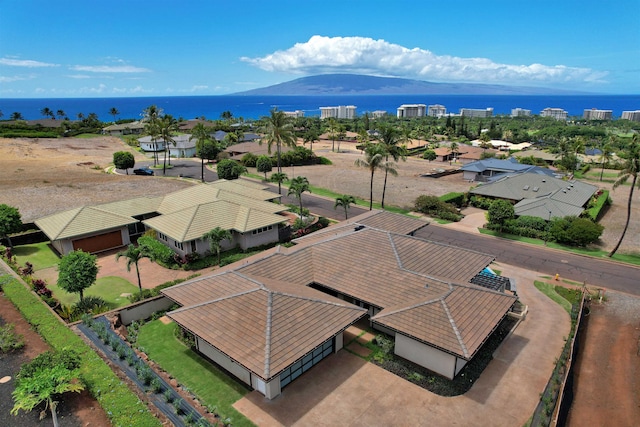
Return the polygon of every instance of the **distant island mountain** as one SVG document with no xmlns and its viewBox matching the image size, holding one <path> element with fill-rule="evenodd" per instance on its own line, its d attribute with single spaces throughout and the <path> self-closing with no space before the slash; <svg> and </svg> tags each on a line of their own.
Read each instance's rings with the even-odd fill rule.
<svg viewBox="0 0 640 427">
<path fill-rule="evenodd" d="M 436 83 L 425 81 L 398 78 L 351 74 L 327 74 L 300 78 L 290 81 L 266 87 L 236 93 L 232 95 L 264 95 L 268 96 L 285 95 L 289 96 L 338 95 L 411 95 L 434 94 L 459 95 L 555 95 L 586 94 L 582 92 L 570 91 L 556 89 L 533 87 L 463 83 Z"/>
</svg>

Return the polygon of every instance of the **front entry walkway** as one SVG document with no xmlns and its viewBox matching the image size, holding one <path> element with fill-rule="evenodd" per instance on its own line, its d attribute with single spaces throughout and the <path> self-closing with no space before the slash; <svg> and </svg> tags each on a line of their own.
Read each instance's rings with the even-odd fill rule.
<svg viewBox="0 0 640 427">
<path fill-rule="evenodd" d="M 465 395 L 454 397 L 441 397 L 419 387 L 345 350 L 340 351 L 324 360 L 284 389 L 282 395 L 271 401 L 254 390 L 233 406 L 259 426 L 333 426 L 340 425 L 359 426 L 384 425 L 486 425 L 510 427 L 524 425 L 533 412 L 554 367 L 554 361 L 561 351 L 570 327 L 569 315 L 560 307 L 536 289 L 532 282 L 538 278 L 535 273 L 507 265 L 500 265 L 503 275 L 517 279 L 519 294 L 523 303 L 529 306 L 528 316 L 494 354 L 494 358 L 474 385 Z"/>
</svg>

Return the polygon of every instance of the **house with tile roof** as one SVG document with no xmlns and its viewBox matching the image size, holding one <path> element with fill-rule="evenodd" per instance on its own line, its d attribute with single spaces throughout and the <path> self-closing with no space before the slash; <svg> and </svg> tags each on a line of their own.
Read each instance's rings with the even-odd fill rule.
<svg viewBox="0 0 640 427">
<path fill-rule="evenodd" d="M 374 211 L 325 229 L 317 237 L 312 234 L 296 240 L 296 245 L 289 248 L 279 246 L 250 259 L 226 266 L 211 275 L 197 278 L 163 290 L 164 295 L 182 307 L 166 314 L 195 337 L 197 350 L 243 382 L 271 399 L 281 394 L 285 387 L 306 371 L 343 347 L 343 332 L 360 318 L 368 318 L 374 328 L 395 337 L 394 353 L 451 379 L 474 357 L 514 304 L 515 297 L 471 282 L 494 260 L 492 256 L 410 236 L 426 225 L 426 221 Z M 385 230 L 386 225 L 397 231 Z"/>
<path fill-rule="evenodd" d="M 220 180 L 210 184 L 200 184 L 159 197 L 142 197 L 92 206 L 77 208 L 40 218 L 34 222 L 48 237 L 56 249 L 63 255 L 79 248 L 92 254 L 128 245 L 149 229 L 155 230 L 158 239 L 182 256 L 195 252 L 203 254 L 209 249 L 209 242 L 201 239 L 201 235 L 218 226 L 231 232 L 232 238 L 221 243 L 223 250 L 238 247 L 245 249 L 279 241 L 279 227 L 287 218 L 280 214 L 287 210 L 286 206 L 272 202 L 280 197 L 277 193 L 268 192 L 263 185 L 241 179 L 232 181 Z"/>
<path fill-rule="evenodd" d="M 102 129 L 103 134 L 108 134 L 112 136 L 135 135 L 141 134 L 144 130 L 145 124 L 140 121 L 116 124 L 109 125 Z"/>
<path fill-rule="evenodd" d="M 495 177 L 507 174 L 522 173 L 534 171 L 552 176 L 553 172 L 547 169 L 536 166 L 519 163 L 517 159 L 512 157 L 505 160 L 494 158 L 485 159 L 472 162 L 465 165 L 461 168 L 463 175 L 463 179 L 472 182 L 486 182 L 496 178 Z"/>
<path fill-rule="evenodd" d="M 498 199 L 510 200 L 514 203 L 515 215 L 520 216 L 524 215 L 537 217 L 547 220 L 554 217 L 579 216 L 584 210 L 593 196 L 598 190 L 597 186 L 575 180 L 564 180 L 551 176 L 529 172 L 504 176 L 492 182 L 481 185 L 471 190 L 469 194 Z"/>
</svg>

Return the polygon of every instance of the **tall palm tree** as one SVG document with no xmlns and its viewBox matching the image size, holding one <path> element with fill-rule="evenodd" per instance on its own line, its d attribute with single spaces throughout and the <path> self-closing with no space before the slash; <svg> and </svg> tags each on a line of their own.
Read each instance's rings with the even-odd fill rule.
<svg viewBox="0 0 640 427">
<path fill-rule="evenodd" d="M 222 249 L 221 242 L 226 239 L 231 239 L 232 237 L 231 233 L 229 230 L 219 227 L 215 227 L 215 228 L 206 233 L 202 236 L 202 240 L 203 239 L 209 240 L 210 250 L 212 253 L 216 253 L 217 255 L 218 264 L 220 264 L 221 258 L 220 254 Z"/>
<path fill-rule="evenodd" d="M 399 144 L 403 141 L 406 141 L 408 133 L 404 134 L 400 132 L 397 128 L 391 125 L 385 125 L 380 128 L 380 132 L 378 138 L 383 147 L 385 152 L 385 161 L 388 163 L 390 155 L 396 163 L 400 160 L 406 161 L 406 157 L 407 151 L 405 146 Z M 397 175 L 397 170 L 389 165 L 387 165 L 383 168 L 385 172 L 381 205 L 384 209 L 384 205 L 388 175 L 390 173 Z"/>
<path fill-rule="evenodd" d="M 612 257 L 619 248 L 628 228 L 630 220 L 632 200 L 633 200 L 634 189 L 637 185 L 640 186 L 640 183 L 637 178 L 640 171 L 640 138 L 635 133 L 631 146 L 629 147 L 623 167 L 619 174 L 619 178 L 614 182 L 613 187 L 614 189 L 626 182 L 627 182 L 630 177 L 632 178 L 631 186 L 627 206 L 627 217 L 622 234 L 618 242 L 612 251 L 607 256 Z"/>
<path fill-rule="evenodd" d="M 160 136 L 164 142 L 164 150 L 163 175 L 166 174 L 167 154 L 169 150 L 169 145 L 170 143 L 175 146 L 175 141 L 173 138 L 173 132 L 177 131 L 178 127 L 177 121 L 170 115 L 165 115 L 160 119 L 159 124 L 159 132 Z M 169 166 L 170 164 L 170 155 L 169 158 Z"/>
<path fill-rule="evenodd" d="M 454 142 L 451 142 L 450 147 L 452 158 L 455 158 L 455 155 L 459 146 L 458 143 Z M 450 163 L 451 165 L 451 161 L 450 159 Z"/>
<path fill-rule="evenodd" d="M 41 110 L 40 112 L 43 117 L 50 117 L 54 119 L 55 119 L 55 115 L 51 109 L 47 107 L 46 107 L 42 109 Z"/>
<path fill-rule="evenodd" d="M 62 109 L 58 109 L 56 113 L 56 114 L 60 120 L 64 119 L 66 117 L 66 113 Z"/>
<path fill-rule="evenodd" d="M 284 112 L 276 109 L 272 109 L 269 116 L 266 121 L 266 124 L 261 131 L 264 135 L 259 144 L 266 142 L 268 146 L 268 153 L 271 154 L 271 148 L 275 143 L 277 152 L 277 172 L 282 174 L 281 161 L 281 149 L 282 145 L 292 147 L 296 146 L 296 138 L 293 132 L 293 126 L 291 122 L 287 117 Z M 281 193 L 281 182 L 278 180 L 278 189 L 280 195 Z"/>
<path fill-rule="evenodd" d="M 143 258 L 151 258 L 150 254 L 141 247 L 137 247 L 133 244 L 129 244 L 126 250 L 116 253 L 116 262 L 122 257 L 126 258 L 126 268 L 128 272 L 131 270 L 131 264 L 136 265 L 135 266 L 140 293 L 142 296 L 142 292 L 141 279 L 139 269 L 139 261 Z"/>
<path fill-rule="evenodd" d="M 373 182 L 374 174 L 377 169 L 383 169 L 383 165 L 385 162 L 385 152 L 383 147 L 378 144 L 367 144 L 364 150 L 365 159 L 357 159 L 354 164 L 359 167 L 367 168 L 370 172 L 370 210 L 372 210 L 373 196 Z"/>
<path fill-rule="evenodd" d="M 335 150 L 335 139 L 337 135 L 338 131 L 338 124 L 335 118 L 331 117 L 330 116 L 327 120 L 327 128 L 330 136 L 332 140 L 332 152 L 336 151 Z"/>
<path fill-rule="evenodd" d="M 116 121 L 117 117 L 120 113 L 117 108 L 113 107 L 109 110 L 109 114 L 113 116 L 114 120 L 114 124 Z"/>
<path fill-rule="evenodd" d="M 153 144 L 153 151 L 154 167 L 158 165 L 157 145 L 157 141 L 160 135 L 160 131 L 159 120 L 162 114 L 162 110 L 155 105 L 151 105 L 142 112 L 143 120 L 145 123 L 145 127 L 144 129 L 145 133 L 149 135 Z"/>
<path fill-rule="evenodd" d="M 334 211 L 338 206 L 343 207 L 345 215 L 345 220 L 348 219 L 348 210 L 351 204 L 355 203 L 355 199 L 352 195 L 344 195 L 336 197 L 334 205 Z"/>
<path fill-rule="evenodd" d="M 280 187 L 282 183 L 288 179 L 288 177 L 286 173 L 280 172 L 276 172 L 272 174 L 271 173 L 270 180 L 272 182 L 277 182 L 279 186 Z"/>
<path fill-rule="evenodd" d="M 303 215 L 302 194 L 303 192 L 307 191 L 311 192 L 310 190 L 310 186 L 309 182 L 307 178 L 303 176 L 299 176 L 293 178 L 290 183 L 289 189 L 287 195 L 288 196 L 293 194 L 298 199 L 300 207 L 299 212 L 301 219 Z"/>
<path fill-rule="evenodd" d="M 599 157 L 599 161 L 601 162 L 601 169 L 600 179 L 601 183 L 603 179 L 603 175 L 605 167 L 613 158 L 612 153 L 612 148 L 614 143 L 615 145 L 616 137 L 613 135 L 609 137 L 609 142 L 603 142 L 601 146 L 601 153 Z"/>
<path fill-rule="evenodd" d="M 191 134 L 189 138 L 190 141 L 196 139 L 196 150 L 199 155 L 201 159 L 201 181 L 204 182 L 204 156 L 202 156 L 202 149 L 205 143 L 213 140 L 212 135 L 212 129 L 207 127 L 202 123 L 197 123 L 194 127 Z"/>
<path fill-rule="evenodd" d="M 314 142 L 318 142 L 319 138 L 318 133 L 313 129 L 309 129 L 311 130 L 306 131 L 303 137 L 303 141 L 305 144 L 308 143 L 310 144 L 310 150 L 312 154 L 313 152 L 313 144 Z"/>
</svg>

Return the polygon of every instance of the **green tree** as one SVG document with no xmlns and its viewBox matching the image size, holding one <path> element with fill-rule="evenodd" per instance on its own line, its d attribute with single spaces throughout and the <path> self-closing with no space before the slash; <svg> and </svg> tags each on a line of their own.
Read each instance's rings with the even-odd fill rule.
<svg viewBox="0 0 640 427">
<path fill-rule="evenodd" d="M 431 149 L 427 149 L 423 154 L 423 158 L 426 159 L 430 162 L 436 159 L 437 157 L 437 155 L 435 151 Z"/>
<path fill-rule="evenodd" d="M 113 154 L 113 160 L 114 166 L 118 169 L 125 169 L 127 176 L 128 174 L 128 169 L 133 168 L 135 164 L 135 160 L 134 156 L 131 152 L 127 151 L 118 151 Z"/>
<path fill-rule="evenodd" d="M 160 119 L 159 124 L 159 135 L 164 142 L 164 152 L 163 171 L 163 175 L 166 174 L 167 157 L 167 153 L 170 152 L 169 148 L 169 144 L 176 145 L 175 141 L 172 134 L 178 130 L 178 124 L 176 120 L 170 115 L 165 115 Z M 169 156 L 169 166 L 171 163 L 169 154 Z"/>
<path fill-rule="evenodd" d="M 62 120 L 66 117 L 66 113 L 62 109 L 58 109 L 56 113 L 56 114 L 60 120 Z"/>
<path fill-rule="evenodd" d="M 503 231 L 502 230 L 507 220 L 513 219 L 515 216 L 514 206 L 509 202 L 505 200 L 494 200 L 491 204 L 488 210 L 487 215 L 487 219 L 489 223 L 497 226 L 499 231 Z"/>
<path fill-rule="evenodd" d="M 274 173 L 270 176 L 270 181 L 273 182 L 277 182 L 279 186 L 280 187 L 282 183 L 288 179 L 288 177 L 286 173 L 278 172 Z"/>
<path fill-rule="evenodd" d="M 139 269 L 139 261 L 144 258 L 151 258 L 151 255 L 146 251 L 144 246 L 140 246 L 136 247 L 134 244 L 129 244 L 126 250 L 118 252 L 115 257 L 117 262 L 121 257 L 126 258 L 126 268 L 128 272 L 131 271 L 131 264 L 135 265 L 135 267 L 140 294 L 142 295 L 142 291 L 141 280 Z"/>
<path fill-rule="evenodd" d="M 145 124 L 144 130 L 147 135 L 149 135 L 153 144 L 153 152 L 154 166 L 157 166 L 158 162 L 158 155 L 157 142 L 160 136 L 160 129 L 159 120 L 162 114 L 162 110 L 155 105 L 152 105 L 143 111 L 143 120 Z"/>
<path fill-rule="evenodd" d="M 40 112 L 43 117 L 50 117 L 53 119 L 55 119 L 55 115 L 53 111 L 50 108 L 46 107 L 42 109 L 41 108 Z"/>
<path fill-rule="evenodd" d="M 603 179 L 603 175 L 605 167 L 613 158 L 612 152 L 612 148 L 616 142 L 616 137 L 612 135 L 608 141 L 610 142 L 602 143 L 601 148 L 601 153 L 599 157 L 599 161 L 601 162 L 601 169 L 600 179 L 601 183 Z"/>
<path fill-rule="evenodd" d="M 402 134 L 397 127 L 389 125 L 380 126 L 379 136 L 378 138 L 384 149 L 386 163 L 382 169 L 386 172 L 384 176 L 383 189 L 381 203 L 383 209 L 384 205 L 386 190 L 388 175 L 390 173 L 395 176 L 397 176 L 397 171 L 394 164 L 389 163 L 389 156 L 396 162 L 400 160 L 406 161 L 406 157 L 407 151 L 405 146 L 399 144 L 403 141 L 406 141 L 407 136 Z"/>
<path fill-rule="evenodd" d="M 231 231 L 219 227 L 215 227 L 215 228 L 206 233 L 202 237 L 203 240 L 209 240 L 210 252 L 217 254 L 217 259 L 219 265 L 222 257 L 220 255 L 222 247 L 221 242 L 226 239 L 230 240 L 232 237 Z"/>
<path fill-rule="evenodd" d="M 225 110 L 227 111 L 222 112 L 220 116 L 221 118 L 225 120 L 229 120 L 233 118 L 233 115 L 231 111 Z"/>
<path fill-rule="evenodd" d="M 83 291 L 95 283 L 98 271 L 97 257 L 81 250 L 76 250 L 62 257 L 58 265 L 58 277 L 57 284 L 64 290 L 70 293 L 79 293 L 81 302 L 83 299 Z"/>
<path fill-rule="evenodd" d="M 217 144 L 211 134 L 213 133 L 213 129 L 206 126 L 202 123 L 196 123 L 189 138 L 190 141 L 195 139 L 196 143 L 196 156 L 201 159 L 201 181 L 204 182 L 204 160 L 206 159 L 209 161 L 215 159 L 219 151 L 217 148 Z"/>
<path fill-rule="evenodd" d="M 456 154 L 459 147 L 458 143 L 455 142 L 451 142 L 450 147 L 452 158 L 454 159 L 456 158 Z M 450 163 L 451 165 L 451 161 L 450 159 Z"/>
<path fill-rule="evenodd" d="M 351 204 L 355 203 L 355 199 L 352 195 L 344 195 L 336 197 L 334 205 L 334 210 L 338 208 L 338 207 L 342 207 L 344 210 L 345 216 L 345 220 L 348 219 L 348 210 Z"/>
<path fill-rule="evenodd" d="M 267 172 L 271 172 L 272 170 L 272 161 L 270 157 L 265 155 L 262 155 L 257 158 L 256 162 L 256 166 L 257 172 L 261 172 L 264 173 L 265 181 L 267 180 Z"/>
<path fill-rule="evenodd" d="M 327 118 L 327 129 L 330 137 L 332 141 L 332 152 L 336 151 L 335 150 L 335 140 L 337 137 L 339 130 L 339 126 L 335 118 L 331 117 Z"/>
<path fill-rule="evenodd" d="M 109 110 L 109 114 L 113 116 L 114 122 L 115 124 L 117 117 L 120 113 L 117 108 L 113 107 Z"/>
<path fill-rule="evenodd" d="M 260 144 L 266 141 L 268 148 L 268 153 L 271 154 L 271 147 L 275 144 L 277 152 L 277 172 L 282 174 L 281 159 L 281 147 L 284 146 L 294 147 L 296 144 L 296 139 L 293 130 L 293 126 L 291 122 L 283 112 L 276 109 L 272 109 L 269 116 L 266 121 L 266 125 L 261 130 L 264 136 L 260 141 Z M 279 181 L 278 186 L 279 195 L 281 193 L 281 184 Z"/>
<path fill-rule="evenodd" d="M 300 212 L 300 218 L 303 214 L 302 195 L 303 192 L 307 191 L 311 192 L 309 182 L 307 178 L 303 176 L 299 176 L 293 178 L 290 183 L 289 188 L 287 195 L 288 196 L 293 194 L 299 201 Z"/>
<path fill-rule="evenodd" d="M 379 169 L 384 169 L 385 159 L 385 152 L 383 147 L 378 144 L 367 144 L 364 150 L 364 159 L 357 159 L 354 164 L 359 167 L 367 168 L 370 173 L 370 210 L 372 210 L 373 196 L 373 180 L 375 171 Z"/>
<path fill-rule="evenodd" d="M 640 138 L 637 133 L 633 137 L 632 143 L 628 149 L 625 158 L 622 170 L 619 173 L 618 179 L 614 182 L 613 186 L 614 190 L 621 185 L 627 182 L 630 177 L 632 180 L 627 205 L 627 216 L 624 228 L 619 240 L 614 248 L 607 256 L 612 257 L 618 250 L 629 226 L 634 190 L 636 186 L 640 186 L 640 183 L 637 178 L 640 171 Z"/>
<path fill-rule="evenodd" d="M 247 172 L 246 168 L 242 165 L 235 161 L 230 159 L 225 159 L 218 162 L 217 167 L 217 173 L 219 178 L 222 179 L 231 180 L 238 179 L 240 175 Z"/>
<path fill-rule="evenodd" d="M 13 112 L 10 116 L 10 120 L 13 121 L 15 121 L 24 120 L 23 115 L 19 112 Z"/>
<path fill-rule="evenodd" d="M 0 237 L 7 240 L 9 248 L 13 248 L 9 235 L 15 233 L 22 231 L 23 224 L 21 218 L 21 214 L 17 208 L 4 204 L 0 204 Z"/>
<path fill-rule="evenodd" d="M 40 415 L 40 419 L 44 418 L 47 407 L 51 412 L 54 427 L 59 426 L 56 412 L 57 400 L 62 394 L 69 392 L 81 392 L 85 387 L 79 380 L 81 358 L 73 349 L 66 349 L 59 352 L 48 351 L 39 355 L 29 362 L 22 365 L 16 377 L 16 387 L 12 394 L 14 406 L 11 410 L 11 415 L 17 415 L 20 410 L 29 412 L 42 403 L 46 404 L 44 411 Z"/>
<path fill-rule="evenodd" d="M 309 143 L 311 152 L 313 152 L 313 143 L 319 141 L 319 136 L 316 130 L 315 129 L 311 129 L 307 131 L 306 131 L 303 136 L 303 140 L 304 144 Z"/>
</svg>

